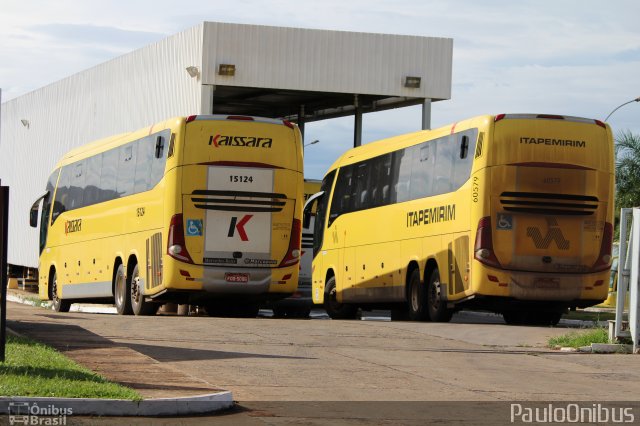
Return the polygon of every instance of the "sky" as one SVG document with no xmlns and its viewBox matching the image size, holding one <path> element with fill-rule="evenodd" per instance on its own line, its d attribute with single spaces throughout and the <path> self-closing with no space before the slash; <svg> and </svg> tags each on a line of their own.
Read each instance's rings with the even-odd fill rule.
<svg viewBox="0 0 640 426">
<path fill-rule="evenodd" d="M 432 128 L 478 115 L 506 113 L 548 113 L 603 119 L 618 106 L 640 96 L 640 3 L 636 0 L 516 0 L 405 0 L 401 2 L 390 0 L 244 0 L 240 1 L 196 0 L 185 2 L 162 0 L 147 1 L 41 0 L 2 0 L 0 11 L 0 87 L 4 102 L 206 21 L 453 38 L 453 67 L 451 99 L 432 103 Z M 309 142 L 317 139 L 321 142 L 305 148 L 305 176 L 320 179 L 333 161 L 353 144 L 353 116 L 307 124 L 305 138 Z M 363 115 L 363 143 L 421 129 L 421 107 L 410 107 Z M 640 102 L 634 102 L 617 110 L 608 121 L 615 135 L 622 130 L 640 134 Z"/>
</svg>

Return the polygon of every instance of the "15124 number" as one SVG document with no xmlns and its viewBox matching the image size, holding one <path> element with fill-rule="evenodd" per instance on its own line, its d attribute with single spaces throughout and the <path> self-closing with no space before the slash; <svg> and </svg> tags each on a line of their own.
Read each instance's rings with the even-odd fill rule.
<svg viewBox="0 0 640 426">
<path fill-rule="evenodd" d="M 253 181 L 253 177 L 251 176 L 237 175 L 231 175 L 230 177 L 229 175 L 230 182 L 235 183 L 252 183 Z"/>
</svg>

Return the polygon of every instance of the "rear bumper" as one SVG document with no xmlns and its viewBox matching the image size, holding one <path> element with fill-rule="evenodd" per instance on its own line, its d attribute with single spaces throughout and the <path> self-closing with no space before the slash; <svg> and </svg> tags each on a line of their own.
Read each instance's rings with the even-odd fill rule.
<svg viewBox="0 0 640 426">
<path fill-rule="evenodd" d="M 460 309 L 473 309 L 486 310 L 498 313 L 502 313 L 506 311 L 521 311 L 526 310 L 549 311 L 564 311 L 571 308 L 584 308 L 596 305 L 602 302 L 601 300 L 583 300 L 553 301 L 541 301 L 519 300 L 509 297 L 479 296 L 475 296 L 456 305 Z"/>
<path fill-rule="evenodd" d="M 574 304 L 578 303 L 582 304 L 595 302 L 600 303 L 607 298 L 610 272 L 607 270 L 600 272 L 584 274 L 569 274 L 545 272 L 511 271 L 487 267 L 476 262 L 473 276 L 472 291 L 470 295 L 483 296 L 500 296 L 522 301 L 559 302 Z"/>
</svg>

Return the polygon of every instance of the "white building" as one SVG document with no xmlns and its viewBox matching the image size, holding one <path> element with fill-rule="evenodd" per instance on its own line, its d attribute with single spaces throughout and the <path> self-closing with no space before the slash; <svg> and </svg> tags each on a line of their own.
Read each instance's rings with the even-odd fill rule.
<svg viewBox="0 0 640 426">
<path fill-rule="evenodd" d="M 32 203 L 44 191 L 45 183 L 57 160 L 68 150 L 96 139 L 137 129 L 172 116 L 219 113 L 284 117 L 298 122 L 303 130 L 305 122 L 354 114 L 355 124 L 354 144 L 359 145 L 362 113 L 419 104 L 423 105 L 423 128 L 430 128 L 430 102 L 451 98 L 453 39 L 318 30 L 205 22 L 192 28 L 4 103 L 1 110 L 0 177 L 2 184 L 10 186 L 10 203 L 8 260 L 10 264 L 37 267 L 38 247 L 38 231 L 28 226 L 28 213 Z"/>
</svg>

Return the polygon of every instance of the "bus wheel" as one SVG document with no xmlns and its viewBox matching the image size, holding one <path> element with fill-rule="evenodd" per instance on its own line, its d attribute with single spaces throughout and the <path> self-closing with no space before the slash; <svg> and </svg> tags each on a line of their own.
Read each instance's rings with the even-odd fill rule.
<svg viewBox="0 0 640 426">
<path fill-rule="evenodd" d="M 353 305 L 341 303 L 337 301 L 337 293 L 335 277 L 331 277 L 326 284 L 324 307 L 328 315 L 333 319 L 352 319 L 356 318 L 357 312 L 357 307 Z"/>
<path fill-rule="evenodd" d="M 561 311 L 547 311 L 539 313 L 538 320 L 538 325 L 551 326 L 556 326 L 559 322 L 562 316 L 563 312 Z"/>
<path fill-rule="evenodd" d="M 129 296 L 130 290 L 124 271 L 124 267 L 121 263 L 115 273 L 114 296 L 117 313 L 121 315 L 130 315 L 133 313 L 131 305 L 131 301 Z"/>
<path fill-rule="evenodd" d="M 59 298 L 58 294 L 57 281 L 57 274 L 54 270 L 51 286 L 51 296 L 53 303 L 53 307 L 56 312 L 69 312 L 71 304 L 70 302 L 64 300 Z"/>
<path fill-rule="evenodd" d="M 451 320 L 453 314 L 453 310 L 447 308 L 446 304 L 441 297 L 441 287 L 439 271 L 438 269 L 434 269 L 430 275 L 427 290 L 427 305 L 430 319 L 434 322 L 447 322 Z"/>
<path fill-rule="evenodd" d="M 419 269 L 415 268 L 412 272 L 410 277 L 409 286 L 408 316 L 410 321 L 425 321 L 430 319 L 429 316 L 427 297 L 425 286 L 421 282 Z"/>
<path fill-rule="evenodd" d="M 159 307 L 159 304 L 145 301 L 142 292 L 138 265 L 136 264 L 129 280 L 128 286 L 130 287 L 131 291 L 130 301 L 132 310 L 135 315 L 155 315 Z"/>
<path fill-rule="evenodd" d="M 505 311 L 501 313 L 506 324 L 511 325 L 522 325 L 526 323 L 526 316 L 522 312 L 516 311 Z"/>
</svg>

